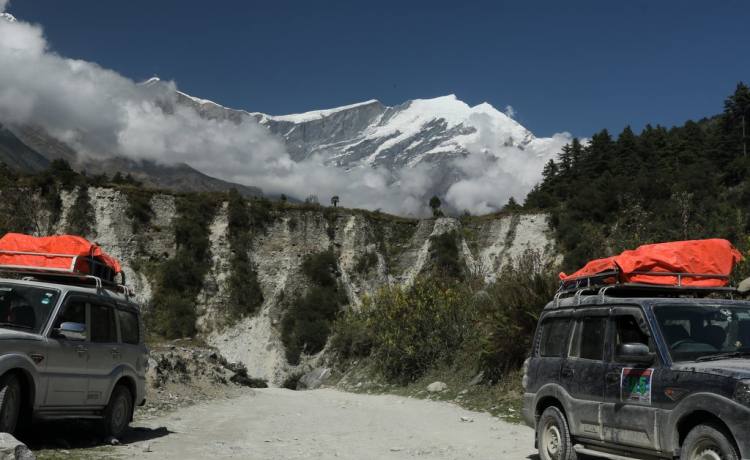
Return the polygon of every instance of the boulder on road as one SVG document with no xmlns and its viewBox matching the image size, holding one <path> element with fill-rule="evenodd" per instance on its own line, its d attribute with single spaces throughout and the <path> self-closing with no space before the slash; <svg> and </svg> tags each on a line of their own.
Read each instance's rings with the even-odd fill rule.
<svg viewBox="0 0 750 460">
<path fill-rule="evenodd" d="M 35 460 L 36 457 L 27 446 L 8 433 L 0 433 L 0 460 Z"/>
<path fill-rule="evenodd" d="M 325 381 L 331 374 L 331 370 L 329 368 L 321 367 L 313 370 L 303 375 L 299 380 L 297 386 L 297 390 L 311 390 L 320 388 Z"/>
<path fill-rule="evenodd" d="M 447 390 L 448 386 L 446 383 L 438 381 L 437 381 L 430 384 L 426 388 L 428 392 L 435 393 L 442 392 Z"/>
</svg>

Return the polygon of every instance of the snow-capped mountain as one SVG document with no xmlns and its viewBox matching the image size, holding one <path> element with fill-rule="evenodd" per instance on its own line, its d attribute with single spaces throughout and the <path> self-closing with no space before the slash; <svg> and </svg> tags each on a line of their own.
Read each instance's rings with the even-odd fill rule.
<svg viewBox="0 0 750 460">
<path fill-rule="evenodd" d="M 471 106 L 451 95 L 427 99 L 415 99 L 396 106 L 386 106 L 376 99 L 335 108 L 288 115 L 274 115 L 230 109 L 210 101 L 179 93 L 179 101 L 192 106 L 207 118 L 229 119 L 237 122 L 250 117 L 284 140 L 289 156 L 298 163 L 315 157 L 329 166 L 350 170 L 357 168 L 377 168 L 391 172 L 394 183 L 398 181 L 401 172 L 419 166 L 428 169 L 432 182 L 424 193 L 445 196 L 454 185 L 477 174 L 466 169 L 483 168 L 485 188 L 492 186 L 493 176 L 498 189 L 508 186 L 508 178 L 512 178 L 513 190 L 498 190 L 496 200 L 504 200 L 513 195 L 520 200 L 537 181 L 544 163 L 555 156 L 561 144 L 555 138 L 538 138 L 516 121 L 487 103 Z M 497 209 L 504 203 L 488 203 L 487 209 Z M 453 210 L 462 210 L 456 202 Z M 468 162 L 470 156 L 477 161 Z"/>
</svg>

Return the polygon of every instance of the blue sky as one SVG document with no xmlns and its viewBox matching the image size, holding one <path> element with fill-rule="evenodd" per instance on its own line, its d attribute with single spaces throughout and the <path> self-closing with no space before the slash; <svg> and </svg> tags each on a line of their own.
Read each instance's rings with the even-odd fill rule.
<svg viewBox="0 0 750 460">
<path fill-rule="evenodd" d="M 616 133 L 629 123 L 638 130 L 647 122 L 671 125 L 720 112 L 723 100 L 740 80 L 750 81 L 749 33 L 750 2 L 738 0 L 710 1 L 604 1 L 600 0 L 503 2 L 499 1 L 261 1 L 130 0 L 126 2 L 94 0 L 11 0 L 8 11 L 24 20 L 42 24 L 55 51 L 64 56 L 88 60 L 137 80 L 155 75 L 176 81 L 181 90 L 234 107 L 277 114 L 324 108 L 375 98 L 389 105 L 412 99 L 453 93 L 471 105 L 486 101 L 501 109 L 511 104 L 519 121 L 540 136 L 565 131 L 585 137 L 604 127 Z"/>
</svg>

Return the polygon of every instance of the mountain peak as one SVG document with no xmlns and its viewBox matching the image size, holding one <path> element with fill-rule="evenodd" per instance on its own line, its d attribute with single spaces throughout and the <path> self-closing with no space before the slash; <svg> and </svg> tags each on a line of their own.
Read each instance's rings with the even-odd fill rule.
<svg viewBox="0 0 750 460">
<path fill-rule="evenodd" d="M 0 12 L 0 19 L 3 19 L 8 21 L 12 23 L 15 22 L 17 22 L 17 20 L 14 16 L 9 13 Z"/>
</svg>

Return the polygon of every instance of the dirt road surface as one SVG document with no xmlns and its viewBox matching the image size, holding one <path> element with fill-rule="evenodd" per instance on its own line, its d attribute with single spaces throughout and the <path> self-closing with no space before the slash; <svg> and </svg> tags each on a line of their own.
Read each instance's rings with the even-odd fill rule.
<svg viewBox="0 0 750 460">
<path fill-rule="evenodd" d="M 392 395 L 368 395 L 347 393 L 329 389 L 301 392 L 278 389 L 252 390 L 237 398 L 206 403 L 182 409 L 160 418 L 137 423 L 134 432 L 142 431 L 163 434 L 148 440 L 134 441 L 111 450 L 107 454 L 127 458 L 179 459 L 226 458 L 259 459 L 378 459 L 496 459 L 509 460 L 534 458 L 533 433 L 528 427 L 507 423 L 487 414 L 468 411 L 449 403 L 411 399 Z"/>
</svg>

